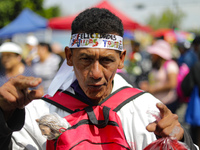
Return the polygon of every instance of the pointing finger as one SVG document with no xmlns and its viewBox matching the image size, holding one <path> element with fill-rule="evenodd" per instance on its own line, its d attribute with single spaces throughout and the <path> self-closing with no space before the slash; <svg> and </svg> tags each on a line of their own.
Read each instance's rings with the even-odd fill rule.
<svg viewBox="0 0 200 150">
<path fill-rule="evenodd" d="M 167 106 L 161 103 L 157 103 L 156 105 L 160 112 L 160 114 L 161 118 L 162 118 L 169 115 L 170 113 L 171 115 L 171 111 L 167 108 Z"/>
<path fill-rule="evenodd" d="M 21 76 L 18 76 L 14 78 L 10 79 L 10 82 L 13 82 L 11 83 L 19 88 L 17 89 L 26 89 L 30 87 L 35 87 L 39 85 L 42 81 L 42 80 L 41 78 L 29 77 L 24 76 L 20 75 Z"/>
</svg>

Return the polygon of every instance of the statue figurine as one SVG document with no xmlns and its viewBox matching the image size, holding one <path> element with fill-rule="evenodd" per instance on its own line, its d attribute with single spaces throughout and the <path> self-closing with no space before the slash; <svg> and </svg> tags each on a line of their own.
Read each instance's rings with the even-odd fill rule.
<svg viewBox="0 0 200 150">
<path fill-rule="evenodd" d="M 36 119 L 36 121 L 38 124 L 42 134 L 43 135 L 49 140 L 53 140 L 58 138 L 63 132 L 67 130 L 68 127 L 70 127 L 70 124 L 63 118 L 58 115 L 59 114 L 54 113 L 52 114 L 45 115 L 38 119 Z"/>
</svg>

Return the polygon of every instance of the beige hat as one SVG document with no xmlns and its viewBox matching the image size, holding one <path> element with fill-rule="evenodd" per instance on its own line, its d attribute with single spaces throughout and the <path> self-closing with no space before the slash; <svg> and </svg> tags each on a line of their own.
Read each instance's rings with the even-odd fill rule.
<svg viewBox="0 0 200 150">
<path fill-rule="evenodd" d="M 3 52 L 11 52 L 19 54 L 22 54 L 22 48 L 18 45 L 12 42 L 7 42 L 3 43 L 0 47 L 0 53 Z"/>
</svg>

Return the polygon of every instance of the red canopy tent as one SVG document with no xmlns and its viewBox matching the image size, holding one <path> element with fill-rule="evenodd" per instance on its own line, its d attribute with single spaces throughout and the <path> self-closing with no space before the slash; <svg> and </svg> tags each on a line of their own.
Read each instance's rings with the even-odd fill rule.
<svg viewBox="0 0 200 150">
<path fill-rule="evenodd" d="M 137 29 L 145 31 L 149 31 L 151 30 L 150 27 L 146 26 L 143 26 L 132 20 L 125 15 L 121 12 L 112 6 L 108 1 L 104 0 L 103 1 L 95 6 L 93 7 L 101 8 L 105 8 L 109 10 L 121 19 L 125 30 L 133 30 Z M 53 29 L 60 29 L 71 30 L 71 26 L 72 22 L 77 15 L 71 15 L 73 16 L 63 17 L 58 17 L 50 19 L 48 23 L 48 26 Z"/>
<path fill-rule="evenodd" d="M 173 29 L 167 28 L 161 28 L 159 29 L 158 29 L 154 31 L 150 32 L 151 35 L 155 37 L 158 37 L 165 36 L 165 34 L 166 34 L 173 31 Z"/>
</svg>

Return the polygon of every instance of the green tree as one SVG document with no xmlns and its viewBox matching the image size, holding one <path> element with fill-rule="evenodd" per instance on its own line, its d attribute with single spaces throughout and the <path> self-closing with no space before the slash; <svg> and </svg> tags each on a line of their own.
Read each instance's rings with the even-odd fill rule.
<svg viewBox="0 0 200 150">
<path fill-rule="evenodd" d="M 185 15 L 180 9 L 175 12 L 174 12 L 170 9 L 168 8 L 164 10 L 162 14 L 158 15 L 153 14 L 148 18 L 147 23 L 149 25 L 154 29 L 165 28 L 179 28 L 181 24 L 182 19 L 186 16 Z"/>
<path fill-rule="evenodd" d="M 40 15 L 48 19 L 54 17 L 59 16 L 60 14 L 60 10 L 58 6 L 53 6 L 49 8 L 45 9 L 43 6 L 43 1 L 45 0 L 0 0 L 0 28 L 4 27 L 5 26 L 15 19 L 21 12 L 24 8 L 28 8 Z"/>
</svg>

